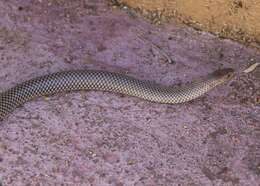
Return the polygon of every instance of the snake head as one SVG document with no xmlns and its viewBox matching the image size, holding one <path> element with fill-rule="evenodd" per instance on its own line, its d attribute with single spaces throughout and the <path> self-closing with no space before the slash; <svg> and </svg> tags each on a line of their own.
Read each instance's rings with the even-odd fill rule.
<svg viewBox="0 0 260 186">
<path fill-rule="evenodd" d="M 225 81 L 231 79 L 234 75 L 234 71 L 235 73 L 234 69 L 230 68 L 223 68 L 225 69 L 221 69 L 217 70 L 211 74 L 212 76 L 213 77 L 219 79 L 221 79 Z"/>
</svg>

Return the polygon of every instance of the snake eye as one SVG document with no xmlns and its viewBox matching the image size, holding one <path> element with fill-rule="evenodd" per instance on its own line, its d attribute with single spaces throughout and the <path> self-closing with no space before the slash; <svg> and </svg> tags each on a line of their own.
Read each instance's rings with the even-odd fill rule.
<svg viewBox="0 0 260 186">
<path fill-rule="evenodd" d="M 226 78 L 230 78 L 231 76 L 231 74 L 227 74 L 226 77 Z"/>
<path fill-rule="evenodd" d="M 234 73 L 228 73 L 226 76 L 227 79 L 229 79 L 233 77 Z"/>
</svg>

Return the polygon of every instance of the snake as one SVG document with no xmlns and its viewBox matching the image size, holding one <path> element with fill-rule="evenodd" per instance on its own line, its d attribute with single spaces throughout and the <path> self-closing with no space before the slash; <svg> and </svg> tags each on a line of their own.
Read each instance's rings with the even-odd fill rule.
<svg viewBox="0 0 260 186">
<path fill-rule="evenodd" d="M 42 96 L 49 96 L 58 93 L 84 90 L 105 91 L 138 97 L 148 101 L 169 104 L 176 104 L 190 101 L 201 96 L 217 86 L 229 80 L 234 74 L 234 70 L 231 68 L 226 68 L 222 69 L 219 69 L 198 80 L 190 82 L 180 86 L 174 85 L 168 86 L 159 84 L 146 80 L 140 80 L 128 75 L 120 73 L 110 72 L 99 70 L 79 70 L 63 71 L 50 74 L 34 78 L 16 85 L 0 93 L 0 120 L 4 119 L 18 107 L 22 106 L 25 103 L 35 98 Z"/>
</svg>

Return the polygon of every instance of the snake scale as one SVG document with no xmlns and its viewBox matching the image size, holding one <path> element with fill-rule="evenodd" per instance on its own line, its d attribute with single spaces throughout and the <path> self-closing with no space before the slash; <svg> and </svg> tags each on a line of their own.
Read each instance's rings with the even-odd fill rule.
<svg viewBox="0 0 260 186">
<path fill-rule="evenodd" d="M 223 83 L 232 77 L 234 73 L 234 69 L 229 68 L 218 70 L 212 73 L 198 81 L 194 81 L 183 86 L 163 86 L 147 81 L 142 81 L 126 75 L 122 74 L 102 71 L 88 70 L 68 71 L 60 72 L 39 77 L 19 84 L 1 93 L 0 94 L 0 120 L 2 120 L 19 106 L 32 99 L 37 97 L 63 92 L 67 92 L 79 90 L 99 90 L 120 93 L 145 99 L 153 102 L 166 103 L 180 103 L 192 100 L 204 94 L 216 86 Z"/>
</svg>

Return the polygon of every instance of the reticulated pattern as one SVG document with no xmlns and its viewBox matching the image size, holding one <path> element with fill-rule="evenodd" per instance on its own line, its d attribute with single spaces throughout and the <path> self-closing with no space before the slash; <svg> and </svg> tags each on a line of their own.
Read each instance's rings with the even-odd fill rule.
<svg viewBox="0 0 260 186">
<path fill-rule="evenodd" d="M 196 98 L 207 92 L 211 89 L 229 79 L 230 75 L 234 71 L 231 69 L 222 69 L 211 74 L 203 80 L 185 85 L 187 86 L 175 87 L 167 87 L 159 85 L 146 81 L 142 81 L 122 74 L 99 71 L 91 71 L 87 70 L 62 72 L 51 74 L 33 79 L 20 84 L 0 94 L 0 119 L 2 119 L 20 105 L 36 97 L 58 93 L 79 90 L 99 90 L 112 92 L 125 94 L 142 98 L 150 101 L 162 103 L 179 103 L 188 101 Z"/>
</svg>

